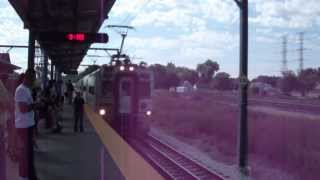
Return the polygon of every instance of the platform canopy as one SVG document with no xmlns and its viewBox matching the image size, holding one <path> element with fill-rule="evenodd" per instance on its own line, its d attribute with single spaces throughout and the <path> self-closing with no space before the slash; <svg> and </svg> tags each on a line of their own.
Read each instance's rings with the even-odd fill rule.
<svg viewBox="0 0 320 180">
<path fill-rule="evenodd" d="M 52 41 L 45 38 L 41 38 L 40 34 L 48 32 L 54 33 L 55 32 L 59 33 L 64 32 L 79 33 L 77 32 L 86 33 L 97 33 L 104 20 L 108 18 L 109 13 L 116 0 L 8 0 L 14 8 L 24 23 L 25 28 L 35 32 L 35 38 L 43 49 L 49 56 L 53 63 L 63 72 L 67 74 L 78 68 L 79 65 L 86 54 L 93 41 L 75 42 L 62 42 Z"/>
</svg>

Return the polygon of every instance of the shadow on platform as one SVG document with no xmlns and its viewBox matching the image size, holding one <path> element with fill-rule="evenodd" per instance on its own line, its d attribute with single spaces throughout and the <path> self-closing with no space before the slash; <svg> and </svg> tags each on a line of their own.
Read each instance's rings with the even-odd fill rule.
<svg viewBox="0 0 320 180">
<path fill-rule="evenodd" d="M 100 169 L 99 171 L 100 151 L 102 146 L 98 136 L 96 134 L 90 123 L 84 117 L 84 122 L 85 132 L 81 133 L 73 133 L 73 124 L 72 109 L 70 105 L 65 105 L 63 115 L 63 128 L 62 133 L 56 134 L 44 130 L 40 127 L 40 132 L 37 141 L 39 148 L 40 149 L 35 151 L 36 167 L 38 176 L 40 180 L 94 180 L 99 179 Z"/>
</svg>

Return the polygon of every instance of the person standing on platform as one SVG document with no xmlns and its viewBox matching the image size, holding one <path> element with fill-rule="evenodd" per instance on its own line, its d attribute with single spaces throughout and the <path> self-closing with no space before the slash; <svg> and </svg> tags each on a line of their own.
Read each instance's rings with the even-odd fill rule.
<svg viewBox="0 0 320 180">
<path fill-rule="evenodd" d="M 74 120 L 75 118 L 74 125 L 74 132 L 78 132 L 78 123 L 80 127 L 80 132 L 83 132 L 84 130 L 83 125 L 83 121 L 84 101 L 83 97 L 82 97 L 80 92 L 76 92 L 76 96 L 74 100 L 73 107 L 74 105 Z"/>
<path fill-rule="evenodd" d="M 39 104 L 33 102 L 32 94 L 31 89 L 34 83 L 36 76 L 34 69 L 27 69 L 23 81 L 16 89 L 14 98 L 15 102 L 15 126 L 17 129 L 19 140 L 20 157 L 19 164 L 19 174 L 22 180 L 37 180 L 36 172 L 34 164 L 33 142 L 33 129 L 35 125 L 34 112 L 39 106 Z"/>
<path fill-rule="evenodd" d="M 47 87 L 45 87 L 42 93 L 41 100 L 44 105 L 41 110 L 41 117 L 45 119 L 45 125 L 46 129 L 49 129 L 53 127 L 53 123 L 52 110 L 53 108 L 52 95 L 51 95 L 53 87 L 53 80 L 50 80 Z"/>
<path fill-rule="evenodd" d="M 69 102 L 69 104 L 72 104 L 73 94 L 74 88 L 72 82 L 71 84 L 71 80 L 69 80 L 67 84 L 67 94 Z"/>
</svg>

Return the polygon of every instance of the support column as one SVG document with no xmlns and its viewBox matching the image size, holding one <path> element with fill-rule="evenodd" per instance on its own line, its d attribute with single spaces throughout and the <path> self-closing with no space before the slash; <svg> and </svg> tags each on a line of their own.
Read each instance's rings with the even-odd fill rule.
<svg viewBox="0 0 320 180">
<path fill-rule="evenodd" d="M 61 96 L 63 95 L 62 88 L 63 83 L 62 78 L 62 74 L 60 70 L 59 69 L 57 76 L 57 80 L 56 78 L 57 82 L 57 87 L 58 95 Z"/>
<path fill-rule="evenodd" d="M 240 71 L 239 75 L 240 81 L 240 118 L 239 125 L 238 156 L 238 161 L 240 169 L 247 170 L 248 152 L 248 116 L 247 118 L 248 112 L 247 108 L 248 100 L 248 92 L 247 94 L 248 88 L 248 0 L 243 0 L 239 3 L 240 11 Z"/>
<path fill-rule="evenodd" d="M 43 88 L 46 88 L 48 83 L 48 75 L 47 77 L 48 73 L 48 56 L 46 52 L 44 52 L 43 69 L 42 77 L 43 83 Z"/>
<path fill-rule="evenodd" d="M 51 69 L 50 76 L 50 80 L 53 80 L 54 78 L 54 66 L 52 60 L 51 62 Z"/>
<path fill-rule="evenodd" d="M 30 69 L 34 69 L 34 64 L 35 48 L 35 35 L 33 31 L 31 30 L 29 30 L 29 35 L 28 50 L 28 68 Z"/>
</svg>

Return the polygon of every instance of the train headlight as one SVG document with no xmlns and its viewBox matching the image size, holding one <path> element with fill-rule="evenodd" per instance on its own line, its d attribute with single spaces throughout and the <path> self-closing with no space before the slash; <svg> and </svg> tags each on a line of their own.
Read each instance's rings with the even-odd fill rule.
<svg viewBox="0 0 320 180">
<path fill-rule="evenodd" d="M 130 66 L 129 69 L 129 71 L 134 71 L 135 68 L 132 66 Z"/>
<path fill-rule="evenodd" d="M 124 71 L 125 69 L 125 67 L 124 66 L 120 66 L 120 71 Z"/>
<path fill-rule="evenodd" d="M 100 115 L 103 116 L 106 114 L 106 110 L 104 109 L 100 109 L 99 112 Z"/>
<path fill-rule="evenodd" d="M 153 111 L 150 110 L 146 111 L 146 115 L 149 116 L 153 115 L 152 114 L 152 112 Z"/>
</svg>

